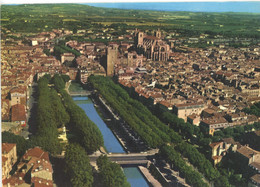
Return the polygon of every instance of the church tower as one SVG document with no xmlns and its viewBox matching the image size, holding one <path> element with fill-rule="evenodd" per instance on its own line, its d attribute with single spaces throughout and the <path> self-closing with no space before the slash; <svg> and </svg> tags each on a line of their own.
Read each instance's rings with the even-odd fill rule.
<svg viewBox="0 0 260 187">
<path fill-rule="evenodd" d="M 114 74 L 114 67 L 117 60 L 117 55 L 118 47 L 114 45 L 115 46 L 109 46 L 107 49 L 107 76 L 113 76 Z"/>
<path fill-rule="evenodd" d="M 143 45 L 143 43 L 144 33 L 142 32 L 138 32 L 138 44 L 137 42 L 138 46 Z"/>
<path fill-rule="evenodd" d="M 161 39 L 161 32 L 159 28 L 158 28 L 156 32 L 155 31 L 155 36 L 160 39 Z"/>
</svg>

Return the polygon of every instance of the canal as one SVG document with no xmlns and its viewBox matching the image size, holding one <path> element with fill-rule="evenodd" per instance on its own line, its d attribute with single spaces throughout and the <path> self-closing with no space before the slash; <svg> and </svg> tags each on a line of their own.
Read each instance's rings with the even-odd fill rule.
<svg viewBox="0 0 260 187">
<path fill-rule="evenodd" d="M 124 149 L 119 142 L 112 132 L 107 126 L 98 114 L 91 100 L 87 97 L 72 97 L 76 104 L 82 108 L 91 121 L 92 121 L 97 125 L 101 132 L 103 136 L 104 141 L 104 145 L 108 153 L 125 153 Z M 124 167 L 123 169 L 128 181 L 131 185 L 131 187 L 149 187 L 149 186 L 145 179 L 137 167 Z"/>
</svg>

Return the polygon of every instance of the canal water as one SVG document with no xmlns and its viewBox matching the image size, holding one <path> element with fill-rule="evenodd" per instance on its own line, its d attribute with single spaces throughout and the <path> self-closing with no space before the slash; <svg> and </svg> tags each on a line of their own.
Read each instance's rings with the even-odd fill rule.
<svg viewBox="0 0 260 187">
<path fill-rule="evenodd" d="M 98 114 L 91 100 L 87 97 L 72 97 L 76 104 L 82 108 L 91 121 L 92 121 L 97 125 L 101 132 L 103 136 L 104 141 L 104 145 L 107 151 L 111 153 L 125 153 L 125 152 L 123 148 L 117 139 L 112 132 L 106 125 Z M 145 179 L 137 167 L 124 167 L 123 169 L 128 181 L 131 185 L 131 187 L 149 187 L 149 186 Z"/>
</svg>

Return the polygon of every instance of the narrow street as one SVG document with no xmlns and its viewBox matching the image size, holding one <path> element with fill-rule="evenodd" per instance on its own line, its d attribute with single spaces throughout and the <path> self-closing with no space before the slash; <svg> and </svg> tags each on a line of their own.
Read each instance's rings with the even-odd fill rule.
<svg viewBox="0 0 260 187">
<path fill-rule="evenodd" d="M 30 94 L 28 102 L 28 107 L 27 120 L 27 124 L 23 131 L 29 132 L 27 133 L 29 134 L 33 134 L 35 132 L 36 128 L 36 120 L 37 104 L 36 100 L 37 94 L 37 83 L 33 82 L 32 86 L 31 87 Z"/>
</svg>

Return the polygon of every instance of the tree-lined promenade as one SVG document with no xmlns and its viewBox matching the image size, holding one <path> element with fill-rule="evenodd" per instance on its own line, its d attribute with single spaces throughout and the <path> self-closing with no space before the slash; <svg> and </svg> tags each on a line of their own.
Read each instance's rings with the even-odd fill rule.
<svg viewBox="0 0 260 187">
<path fill-rule="evenodd" d="M 70 178 L 70 180 L 73 186 L 92 186 L 94 181 L 93 173 L 90 165 L 90 161 L 88 155 L 96 151 L 101 147 L 104 146 L 104 142 L 103 137 L 100 131 L 96 125 L 88 118 L 83 109 L 80 108 L 73 100 L 69 94 L 65 90 L 65 77 L 56 74 L 53 78 L 54 87 L 61 95 L 64 106 L 66 110 L 70 116 L 70 120 L 67 126 L 70 131 L 73 137 L 69 140 L 70 142 L 66 149 L 65 159 L 66 167 L 66 172 Z M 108 186 L 117 186 L 121 187 L 129 186 L 129 183 L 127 182 L 123 172 L 118 164 L 103 159 L 102 155 L 99 159 L 98 165 L 99 169 L 98 174 L 102 179 L 102 183 Z"/>
<path fill-rule="evenodd" d="M 106 100 L 110 105 L 140 136 L 151 148 L 158 148 L 166 144 L 172 145 L 164 148 L 169 151 L 164 151 L 165 154 L 161 154 L 165 160 L 171 155 L 166 155 L 173 150 L 182 153 L 184 157 L 188 158 L 189 162 L 195 166 L 201 174 L 202 173 L 206 177 L 209 182 L 214 182 L 215 186 L 229 186 L 227 178 L 224 176 L 220 175 L 219 171 L 214 168 L 211 163 L 207 160 L 205 156 L 198 151 L 195 147 L 184 141 L 180 135 L 172 129 L 163 123 L 156 117 L 140 102 L 131 98 L 125 90 L 118 85 L 114 83 L 109 77 L 95 76 L 89 77 L 89 81 L 99 92 Z M 170 157 L 173 159 L 178 159 L 182 160 L 183 166 L 178 167 L 177 169 L 184 174 L 185 177 L 188 184 L 195 186 L 207 185 L 202 179 L 202 175 L 195 170 L 191 167 L 190 168 L 184 159 L 180 156 L 177 153 L 175 158 Z M 185 149 L 180 149 L 182 145 Z M 191 170 L 194 175 L 190 175 Z"/>
</svg>

